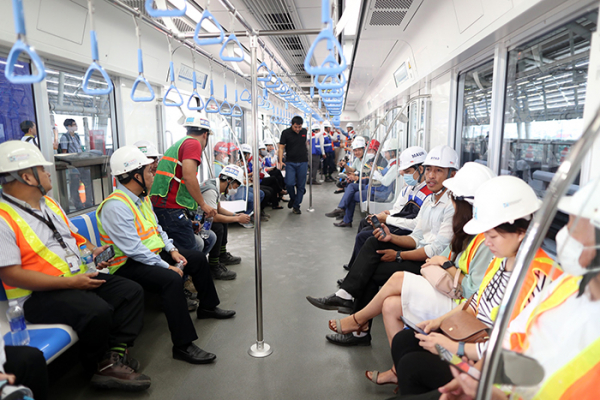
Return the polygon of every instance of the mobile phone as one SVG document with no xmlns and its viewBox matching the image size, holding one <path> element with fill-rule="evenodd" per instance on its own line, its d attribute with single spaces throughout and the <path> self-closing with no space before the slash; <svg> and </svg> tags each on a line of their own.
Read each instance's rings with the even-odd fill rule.
<svg viewBox="0 0 600 400">
<path fill-rule="evenodd" d="M 95 261 L 96 266 L 97 266 L 101 263 L 109 260 L 114 257 L 115 254 L 114 249 L 112 245 L 108 245 L 110 246 L 108 247 L 98 255 L 96 256 Z"/>
<path fill-rule="evenodd" d="M 411 329 L 417 332 L 418 333 L 425 335 L 428 335 L 424 330 L 419 327 L 414 323 L 403 316 L 400 317 L 403 323 Z"/>
<path fill-rule="evenodd" d="M 381 229 L 382 234 L 382 238 L 386 238 L 386 234 L 384 230 L 382 229 L 381 224 L 376 215 L 372 215 L 371 217 L 371 221 L 374 229 Z"/>
<path fill-rule="evenodd" d="M 340 173 L 342 172 L 338 173 L 338 177 L 342 179 L 347 179 L 347 175 L 344 173 Z"/>
<path fill-rule="evenodd" d="M 480 377 L 480 371 L 475 368 L 464 361 L 459 357 L 438 344 L 435 345 L 435 346 L 441 359 L 449 364 L 461 372 L 467 374 L 471 377 L 477 381 L 479 381 Z"/>
</svg>

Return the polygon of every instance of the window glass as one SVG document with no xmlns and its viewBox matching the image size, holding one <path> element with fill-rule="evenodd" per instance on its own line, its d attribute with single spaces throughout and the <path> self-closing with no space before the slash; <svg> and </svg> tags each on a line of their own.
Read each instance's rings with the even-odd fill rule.
<svg viewBox="0 0 600 400">
<path fill-rule="evenodd" d="M 157 106 L 155 101 L 147 102 L 134 102 L 130 96 L 132 86 L 134 81 L 126 78 L 120 78 L 122 98 L 122 114 L 123 124 L 126 134 L 126 144 L 131 145 L 140 140 L 147 140 L 158 146 L 157 115 Z M 135 95 L 138 97 L 148 97 L 150 93 L 145 84 L 138 84 Z M 153 85 L 153 89 L 156 94 L 159 94 L 158 88 Z"/>
<path fill-rule="evenodd" d="M 21 130 L 21 124 L 25 121 L 30 121 L 36 124 L 32 85 L 13 84 L 8 81 L 5 76 L 6 58 L 0 56 L 0 143 L 9 140 L 21 140 L 25 133 Z M 30 64 L 22 62 L 17 62 L 15 66 L 15 75 L 30 75 Z"/>
<path fill-rule="evenodd" d="M 458 104 L 458 109 L 460 114 L 458 119 L 461 144 L 461 165 L 467 162 L 476 161 L 487 165 L 490 124 L 490 119 L 493 75 L 493 60 L 490 61 L 471 70 L 463 73 L 459 75 L 459 100 L 463 100 Z"/>
<path fill-rule="evenodd" d="M 99 205 L 112 189 L 112 183 L 108 163 L 110 156 L 117 146 L 113 136 L 113 117 L 114 101 L 113 92 L 107 95 L 87 95 L 82 90 L 84 71 L 57 66 L 47 66 L 47 83 L 50 114 L 58 131 L 58 146 L 55 162 L 58 179 L 58 191 L 60 204 L 69 214 Z M 107 85 L 103 78 L 94 74 L 90 80 L 90 87 L 96 89 L 106 88 Z"/>
<path fill-rule="evenodd" d="M 591 34 L 596 30 L 597 11 L 583 16 L 548 34 L 516 48 L 509 52 L 502 153 L 501 158 L 501 173 L 515 175 L 527 181 L 541 198 L 547 187 L 558 167 L 568 153 L 571 146 L 581 135 L 583 128 L 583 111 L 585 105 Z"/>
</svg>

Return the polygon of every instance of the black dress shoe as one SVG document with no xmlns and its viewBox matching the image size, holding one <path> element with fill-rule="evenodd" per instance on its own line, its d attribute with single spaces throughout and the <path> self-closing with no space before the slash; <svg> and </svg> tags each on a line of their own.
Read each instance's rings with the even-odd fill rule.
<svg viewBox="0 0 600 400">
<path fill-rule="evenodd" d="M 292 209 L 293 207 L 293 202 L 289 201 L 288 202 L 287 207 L 288 209 Z"/>
<path fill-rule="evenodd" d="M 341 286 L 343 283 L 344 279 L 342 278 L 340 279 L 338 279 L 337 282 L 338 287 L 342 287 Z"/>
<path fill-rule="evenodd" d="M 219 319 L 226 319 L 231 318 L 237 313 L 233 310 L 225 310 L 218 308 L 220 307 L 216 307 L 212 310 L 204 309 L 198 309 L 197 314 L 197 319 L 206 319 L 210 318 Z"/>
<path fill-rule="evenodd" d="M 326 339 L 330 342 L 337 345 L 342 346 L 350 347 L 351 346 L 371 346 L 371 336 L 369 332 L 367 335 L 362 337 L 355 337 L 352 332 L 348 334 L 330 334 L 326 335 Z"/>
<path fill-rule="evenodd" d="M 334 194 L 344 193 L 345 191 L 345 189 L 343 188 L 337 190 L 336 191 L 335 189 Z"/>
<path fill-rule="evenodd" d="M 293 208 L 293 214 L 296 214 L 299 215 L 303 213 L 301 211 L 300 208 Z"/>
<path fill-rule="evenodd" d="M 342 221 L 342 222 L 337 223 L 333 223 L 333 225 L 337 227 L 348 228 L 352 228 L 352 223 L 346 223 Z"/>
<path fill-rule="evenodd" d="M 349 264 L 344 264 L 343 267 L 345 270 L 350 271 L 350 269 Z"/>
<path fill-rule="evenodd" d="M 192 343 L 184 348 L 176 347 L 174 346 L 172 350 L 174 360 L 175 359 L 182 360 L 192 364 L 205 364 L 213 362 L 216 358 L 216 355 L 205 351 L 194 344 Z"/>
<path fill-rule="evenodd" d="M 340 208 L 336 208 L 331 212 L 325 214 L 326 217 L 335 218 L 333 217 L 341 216 L 343 217 L 345 213 L 345 210 Z"/>
<path fill-rule="evenodd" d="M 346 313 L 348 314 L 352 313 L 353 305 L 353 300 L 345 300 L 333 294 L 329 296 L 320 298 L 316 298 L 309 296 L 305 297 L 311 304 L 318 308 L 325 310 L 337 310 L 342 313 Z"/>
</svg>

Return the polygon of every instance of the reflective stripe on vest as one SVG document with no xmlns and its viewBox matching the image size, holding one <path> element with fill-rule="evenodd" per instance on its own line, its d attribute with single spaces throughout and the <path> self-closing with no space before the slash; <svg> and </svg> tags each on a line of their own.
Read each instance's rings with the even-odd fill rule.
<svg viewBox="0 0 600 400">
<path fill-rule="evenodd" d="M 176 203 L 191 210 L 196 210 L 198 205 L 186 188 L 184 180 L 175 176 L 177 165 L 182 166 L 182 162 L 178 158 L 180 149 L 185 140 L 196 140 L 194 137 L 186 136 L 178 141 L 169 148 L 162 157 L 158 164 L 155 178 L 150 192 L 150 196 L 154 196 L 167 197 L 171 187 L 172 179 L 180 184 L 177 191 L 176 198 Z"/>
<path fill-rule="evenodd" d="M 520 289 L 518 297 L 510 319 L 511 322 L 527 305 L 530 297 L 537 285 L 537 280 L 536 271 L 543 273 L 546 277 L 552 281 L 559 277 L 563 272 L 556 263 L 550 258 L 549 258 L 544 250 L 539 248 L 534 259 L 530 265 L 528 272 L 522 287 Z M 499 269 L 501 264 L 504 259 L 500 258 L 494 258 L 488 267 L 482 282 L 478 290 L 477 309 L 481 300 L 483 291 L 493 278 L 496 273 Z M 494 321 L 499 307 L 498 305 L 491 313 L 492 320 Z"/>
<path fill-rule="evenodd" d="M 109 272 L 113 274 L 123 265 L 127 262 L 128 256 L 124 254 L 122 250 L 118 248 L 103 229 L 100 216 L 103 207 L 106 202 L 112 199 L 122 202 L 128 206 L 133 214 L 137 234 L 144 246 L 157 255 L 165 246 L 164 242 L 157 229 L 157 223 L 151 206 L 151 202 L 145 199 L 142 201 L 139 209 L 128 195 L 121 190 L 117 189 L 101 203 L 97 210 L 96 214 L 101 241 L 102 245 L 110 244 L 114 246 L 115 254 L 114 259 L 109 268 Z"/>
<path fill-rule="evenodd" d="M 0 202 L 0 216 L 15 233 L 16 243 L 20 250 L 21 254 L 21 268 L 42 273 L 53 276 L 71 276 L 86 272 L 82 269 L 76 273 L 71 273 L 68 265 L 65 260 L 49 249 L 48 249 L 35 232 L 10 204 L 4 202 Z M 27 296 L 32 292 L 29 290 L 10 286 L 3 282 L 8 299 L 14 299 Z M 49 209 L 64 220 L 68 227 L 70 225 L 67 218 L 55 201 L 45 195 L 45 202 Z M 71 234 L 75 239 L 78 246 L 84 244 L 87 240 L 82 236 L 72 231 Z"/>
</svg>

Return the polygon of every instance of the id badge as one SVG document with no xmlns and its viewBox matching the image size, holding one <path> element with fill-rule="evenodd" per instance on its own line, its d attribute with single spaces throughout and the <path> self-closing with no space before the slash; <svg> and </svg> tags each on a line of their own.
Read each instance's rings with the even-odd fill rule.
<svg viewBox="0 0 600 400">
<path fill-rule="evenodd" d="M 66 257 L 66 261 L 69 267 L 71 273 L 76 273 L 80 271 L 81 267 L 80 265 L 80 261 L 78 257 L 74 255 L 72 255 Z"/>
</svg>

